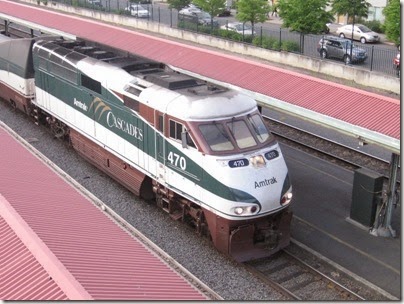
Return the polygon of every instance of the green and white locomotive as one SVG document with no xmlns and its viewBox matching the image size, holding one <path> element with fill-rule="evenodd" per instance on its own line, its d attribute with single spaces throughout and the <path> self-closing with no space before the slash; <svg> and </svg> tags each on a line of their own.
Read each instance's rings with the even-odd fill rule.
<svg viewBox="0 0 404 304">
<path fill-rule="evenodd" d="M 292 189 L 282 152 L 275 138 L 268 130 L 254 100 L 238 92 L 178 72 L 164 64 L 134 55 L 120 54 L 119 50 L 112 50 L 80 41 L 69 41 L 58 38 L 36 39 L 30 45 L 25 68 L 33 70 L 35 88 L 34 97 L 26 98 L 16 98 L 16 91 L 0 96 L 35 118 L 36 122 L 49 124 L 56 137 L 69 139 L 73 147 L 86 159 L 121 183 L 134 193 L 148 200 L 153 200 L 174 219 L 191 223 L 200 234 L 209 236 L 217 249 L 239 261 L 244 261 L 271 255 L 289 244 L 291 213 L 289 207 L 292 196 Z M 9 42 L 0 40 L 0 60 L 8 63 L 7 68 L 13 64 L 2 45 Z M 10 85 L 8 75 L 0 78 L 2 84 Z M 2 65 L 3 72 L 7 69 Z"/>
</svg>

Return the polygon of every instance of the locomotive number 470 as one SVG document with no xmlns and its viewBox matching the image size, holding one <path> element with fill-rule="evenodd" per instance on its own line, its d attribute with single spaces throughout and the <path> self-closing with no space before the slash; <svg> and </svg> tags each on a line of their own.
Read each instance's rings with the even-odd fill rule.
<svg viewBox="0 0 404 304">
<path fill-rule="evenodd" d="M 187 169 L 186 168 L 186 159 L 183 157 L 178 155 L 178 154 L 171 152 L 169 152 L 168 157 L 168 161 L 173 165 L 177 167 L 179 167 L 183 170 Z"/>
</svg>

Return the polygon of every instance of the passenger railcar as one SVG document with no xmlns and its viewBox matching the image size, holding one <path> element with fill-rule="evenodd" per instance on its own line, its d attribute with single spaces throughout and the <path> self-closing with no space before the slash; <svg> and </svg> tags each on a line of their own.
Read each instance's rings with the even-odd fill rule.
<svg viewBox="0 0 404 304">
<path fill-rule="evenodd" d="M 20 92 L 12 77 L 3 75 L 14 74 L 2 64 L 1 85 L 15 87 L 15 97 L 2 96 L 33 117 L 37 123 L 47 123 L 57 137 L 69 139 L 73 147 L 87 160 L 117 180 L 134 193 L 148 200 L 155 199 L 158 205 L 175 219 L 191 223 L 200 234 L 209 236 L 218 250 L 240 261 L 244 261 L 270 255 L 289 244 L 291 213 L 289 206 L 292 198 L 292 191 L 287 168 L 279 145 L 264 123 L 254 100 L 234 90 L 227 89 L 177 72 L 164 64 L 133 55 L 123 57 L 119 51 L 106 50 L 82 41 L 67 41 L 60 38 L 48 39 L 32 39 L 23 62 L 28 73 L 20 75 L 16 81 L 34 83 L 35 94 Z M 1 61 L 11 66 L 17 63 L 14 57 L 1 51 L 8 40 L 0 43 Z"/>
</svg>

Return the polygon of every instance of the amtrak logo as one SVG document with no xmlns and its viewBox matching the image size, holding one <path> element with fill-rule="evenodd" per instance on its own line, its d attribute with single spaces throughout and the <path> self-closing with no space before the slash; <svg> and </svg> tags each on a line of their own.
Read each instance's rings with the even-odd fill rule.
<svg viewBox="0 0 404 304">
<path fill-rule="evenodd" d="M 258 188 L 264 187 L 265 186 L 269 186 L 269 185 L 277 183 L 277 181 L 275 177 L 271 177 L 273 178 L 262 180 L 264 181 L 258 181 L 260 182 L 255 181 L 255 189 Z"/>
<path fill-rule="evenodd" d="M 83 110 L 86 111 L 88 110 L 88 108 L 86 104 L 80 101 L 75 98 L 74 99 L 74 105 Z"/>
<path fill-rule="evenodd" d="M 99 121 L 104 113 L 106 113 L 106 119 L 107 125 L 111 128 L 115 128 L 120 130 L 126 133 L 140 141 L 143 141 L 143 130 L 119 117 L 115 116 L 110 107 L 103 102 L 100 98 L 96 97 L 92 102 L 90 106 L 90 110 L 94 107 L 94 113 L 98 116 L 97 120 Z"/>
</svg>

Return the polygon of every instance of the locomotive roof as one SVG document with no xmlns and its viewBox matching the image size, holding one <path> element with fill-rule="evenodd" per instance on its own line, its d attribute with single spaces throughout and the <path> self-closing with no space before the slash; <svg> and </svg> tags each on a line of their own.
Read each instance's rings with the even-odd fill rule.
<svg viewBox="0 0 404 304">
<path fill-rule="evenodd" d="M 99 47 L 86 46 L 80 41 L 72 42 L 56 41 L 52 44 L 45 42 L 47 48 L 74 64 L 82 71 L 116 92 L 127 94 L 131 92 L 127 87 L 136 86 L 142 92 L 134 98 L 162 112 L 184 120 L 208 120 L 232 117 L 253 111 L 256 106 L 255 100 L 238 92 L 207 83 L 196 78 L 168 69 L 164 64 L 141 57 L 125 57 L 115 56 L 109 51 L 102 54 L 110 53 L 111 57 L 103 59 L 96 58 L 100 51 Z"/>
<path fill-rule="evenodd" d="M 195 93 L 195 88 L 187 88 L 179 90 L 169 90 L 161 87 L 153 86 L 142 92 L 141 98 L 151 107 L 172 116 L 177 117 L 183 120 L 197 120 L 195 121 L 222 119 L 236 116 L 250 112 L 256 108 L 256 104 L 255 100 L 234 90 L 225 90 L 209 94 L 204 93 L 203 95 Z M 210 90 L 207 85 L 196 88 L 201 91 Z"/>
</svg>

